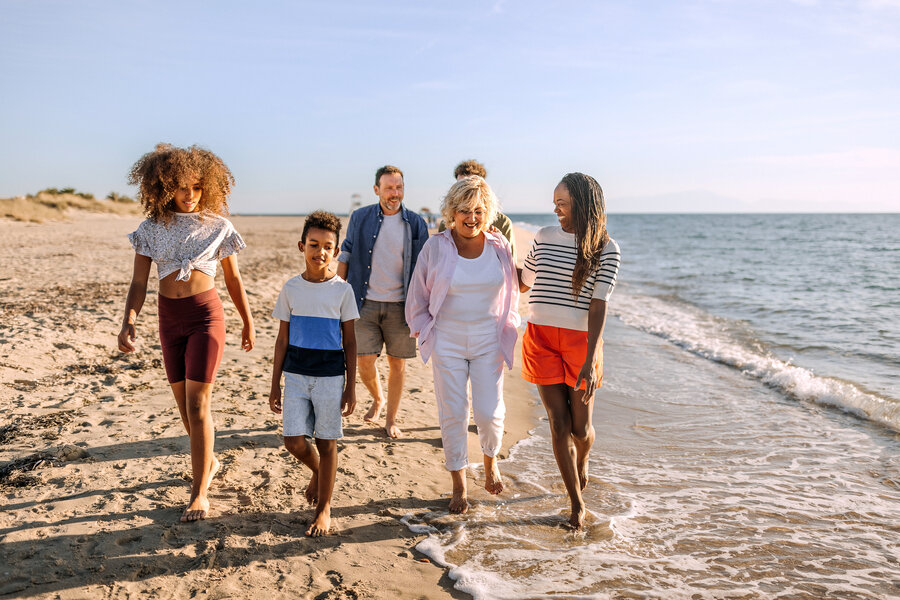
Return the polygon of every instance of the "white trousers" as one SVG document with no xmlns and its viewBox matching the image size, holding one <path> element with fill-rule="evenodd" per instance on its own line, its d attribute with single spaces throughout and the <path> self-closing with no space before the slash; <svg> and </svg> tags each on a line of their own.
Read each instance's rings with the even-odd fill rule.
<svg viewBox="0 0 900 600">
<path fill-rule="evenodd" d="M 486 456 L 495 456 L 500 450 L 504 428 L 505 407 L 502 394 L 504 361 L 495 333 L 474 336 L 436 330 L 433 352 L 431 357 L 437 406 L 447 471 L 457 471 L 468 466 L 467 439 L 469 416 L 468 384 L 471 384 L 472 408 L 482 450 Z"/>
</svg>

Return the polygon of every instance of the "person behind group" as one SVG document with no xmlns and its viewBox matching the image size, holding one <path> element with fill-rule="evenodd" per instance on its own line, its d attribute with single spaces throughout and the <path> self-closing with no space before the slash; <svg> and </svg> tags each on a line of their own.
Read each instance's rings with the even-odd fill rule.
<svg viewBox="0 0 900 600">
<path fill-rule="evenodd" d="M 449 189 L 440 210 L 450 228 L 428 240 L 423 249 L 413 275 L 406 306 L 406 315 L 413 336 L 417 336 L 423 362 L 431 359 L 446 468 L 451 473 L 452 493 L 449 508 L 451 513 L 465 513 L 468 508 L 465 468 L 468 464 L 467 435 L 469 416 L 468 384 L 471 384 L 472 408 L 482 450 L 485 475 L 485 489 L 492 494 L 501 493 L 503 485 L 496 459 L 504 432 L 503 364 L 512 367 L 519 317 L 517 309 L 519 293 L 515 263 L 508 243 L 502 235 L 486 230 L 496 215 L 497 201 L 488 184 L 479 176 L 463 177 Z"/>
<path fill-rule="evenodd" d="M 159 280 L 158 301 L 159 333 L 166 374 L 190 440 L 192 475 L 191 497 L 180 521 L 194 521 L 205 518 L 209 511 L 208 488 L 220 465 L 214 454 L 214 428 L 210 407 L 212 390 L 225 345 L 224 311 L 214 283 L 218 262 L 222 263 L 226 288 L 243 322 L 240 347 L 249 352 L 255 344 L 254 324 L 238 266 L 237 253 L 246 246 L 229 219 L 227 200 L 235 180 L 225 163 L 210 151 L 194 146 L 184 149 L 160 143 L 154 151 L 143 155 L 130 170 L 129 183 L 139 185 L 138 196 L 147 218 L 128 237 L 135 251 L 132 278 L 125 304 L 125 317 L 117 339 L 119 351 L 134 352 L 137 338 L 135 323 L 145 300 L 152 261 L 156 262 Z"/>
<path fill-rule="evenodd" d="M 504 214 L 498 208 L 496 216 L 491 225 L 501 233 L 506 239 L 510 245 L 514 261 L 517 257 L 514 230 L 511 220 Z M 487 171 L 483 164 L 475 160 L 467 160 L 458 164 L 454 170 L 454 178 L 458 181 L 462 178 L 475 175 L 486 179 Z M 443 232 L 447 227 L 446 222 L 442 219 L 438 227 L 438 232 Z"/>
<path fill-rule="evenodd" d="M 309 537 L 328 534 L 331 526 L 331 502 L 337 467 L 337 440 L 342 438 L 342 416 L 349 416 L 355 408 L 356 344 L 354 322 L 359 316 L 352 288 L 329 267 L 338 247 L 341 223 L 334 214 L 317 210 L 306 217 L 298 247 L 305 260 L 305 271 L 286 282 L 278 298 L 273 314 L 281 322 L 275 345 L 271 388 L 269 402 L 272 411 L 283 415 L 284 444 L 288 451 L 311 470 L 312 474 L 305 495 L 308 502 L 316 505 L 314 518 L 306 532 Z M 282 373 L 285 381 L 283 399 L 281 385 Z M 315 449 L 306 439 L 315 438 Z"/>
<path fill-rule="evenodd" d="M 553 201 L 559 225 L 541 228 L 537 233 L 520 274 L 522 292 L 532 289 L 529 301 L 531 314 L 523 340 L 522 377 L 537 386 L 550 423 L 553 451 L 571 503 L 570 525 L 579 529 L 583 527 L 586 510 L 581 494 L 588 482 L 588 459 L 595 435 L 592 420 L 594 392 L 602 383 L 602 337 L 607 311 L 607 303 L 615 285 L 620 259 L 619 246 L 607 233 L 605 207 L 602 189 L 592 177 L 579 173 L 570 173 L 555 187 Z"/>
<path fill-rule="evenodd" d="M 350 217 L 346 237 L 341 246 L 337 274 L 348 281 L 353 288 L 360 314 L 356 327 L 358 342 L 358 363 L 360 377 L 373 398 L 373 404 L 364 416 L 364 421 L 377 423 L 380 412 L 385 403 L 376 361 L 383 348 L 386 352 L 388 365 L 387 406 L 384 430 L 390 438 L 396 438 L 402 435 L 396 420 L 404 384 L 405 360 L 416 356 L 416 346 L 404 317 L 404 307 L 410 278 L 415 267 L 417 258 L 429 234 L 423 218 L 403 206 L 404 190 L 403 172 L 398 168 L 387 164 L 376 171 L 374 190 L 379 202 L 355 210 Z"/>
</svg>

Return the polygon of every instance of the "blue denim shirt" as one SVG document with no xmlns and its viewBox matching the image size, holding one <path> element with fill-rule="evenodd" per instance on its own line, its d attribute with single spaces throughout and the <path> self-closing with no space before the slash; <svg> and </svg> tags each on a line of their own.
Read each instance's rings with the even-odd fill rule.
<svg viewBox="0 0 900 600">
<path fill-rule="evenodd" d="M 380 202 L 357 209 L 351 214 L 345 239 L 341 245 L 341 253 L 338 260 L 348 264 L 347 280 L 355 292 L 358 308 L 361 308 L 366 297 L 371 273 L 372 251 L 384 218 Z M 422 217 L 401 204 L 400 214 L 405 226 L 403 258 L 403 294 L 405 299 L 413 270 L 418 256 L 428 237 L 427 227 Z"/>
</svg>

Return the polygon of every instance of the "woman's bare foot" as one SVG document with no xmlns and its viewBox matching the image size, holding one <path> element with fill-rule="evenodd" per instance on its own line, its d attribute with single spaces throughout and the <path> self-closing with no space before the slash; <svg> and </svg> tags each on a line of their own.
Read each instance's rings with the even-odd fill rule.
<svg viewBox="0 0 900 600">
<path fill-rule="evenodd" d="M 402 432 L 397 425 L 393 422 L 386 422 L 384 429 L 388 437 L 396 439 L 402 437 Z"/>
<path fill-rule="evenodd" d="M 316 504 L 318 501 L 318 478 L 316 473 L 313 473 L 310 479 L 309 483 L 305 492 L 305 498 L 309 504 Z"/>
<path fill-rule="evenodd" d="M 208 498 L 204 495 L 202 496 L 198 496 L 192 500 L 181 516 L 181 522 L 190 522 L 205 519 L 210 509 L 210 504 Z"/>
<path fill-rule="evenodd" d="M 501 493 L 503 489 L 503 481 L 497 464 L 496 457 L 490 457 L 484 454 L 485 485 L 485 490 L 494 495 Z"/>
<path fill-rule="evenodd" d="M 466 480 L 465 479 L 465 469 L 461 469 L 456 471 L 451 471 L 452 487 L 452 496 L 449 505 L 449 512 L 452 514 L 463 514 L 467 512 L 468 508 Z"/>
<path fill-rule="evenodd" d="M 581 491 L 584 491 L 589 481 L 588 468 L 589 460 L 587 455 L 583 456 L 585 457 L 580 457 L 578 463 L 577 468 L 577 472 L 579 479 L 579 483 Z"/>
<path fill-rule="evenodd" d="M 380 402 L 374 402 L 367 412 L 364 416 L 364 421 L 371 423 L 377 423 L 384 401 Z"/>
<path fill-rule="evenodd" d="M 584 522 L 586 514 L 586 509 L 583 503 L 573 501 L 571 515 L 569 521 L 570 526 L 574 529 L 578 530 L 582 530 L 584 526 Z"/>
<path fill-rule="evenodd" d="M 209 479 L 210 485 L 220 469 L 220 463 L 214 455 L 212 458 L 212 466 L 211 464 Z M 207 486 L 208 491 L 209 486 Z"/>
<path fill-rule="evenodd" d="M 316 518 L 306 531 L 306 535 L 310 537 L 318 537 L 326 535 L 330 532 L 331 526 L 330 510 L 324 510 L 315 516 Z"/>
</svg>

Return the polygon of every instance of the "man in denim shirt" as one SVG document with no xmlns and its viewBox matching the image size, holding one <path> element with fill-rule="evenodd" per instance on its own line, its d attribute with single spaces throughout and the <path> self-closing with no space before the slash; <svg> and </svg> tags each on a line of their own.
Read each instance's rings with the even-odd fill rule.
<svg viewBox="0 0 900 600">
<path fill-rule="evenodd" d="M 416 343 L 405 320 L 404 307 L 409 282 L 419 253 L 428 237 L 427 226 L 422 218 L 402 205 L 404 190 L 403 174 L 397 167 L 386 165 L 376 172 L 374 190 L 380 202 L 356 210 L 351 215 L 345 239 L 342 244 L 337 274 L 352 285 L 361 315 L 356 324 L 359 375 L 373 397 L 373 403 L 363 419 L 376 423 L 384 402 L 376 360 L 384 347 L 386 351 L 389 370 L 385 430 L 389 437 L 396 438 L 401 435 L 396 419 L 404 382 L 405 360 L 416 356 Z"/>
</svg>

